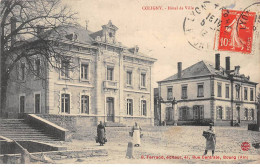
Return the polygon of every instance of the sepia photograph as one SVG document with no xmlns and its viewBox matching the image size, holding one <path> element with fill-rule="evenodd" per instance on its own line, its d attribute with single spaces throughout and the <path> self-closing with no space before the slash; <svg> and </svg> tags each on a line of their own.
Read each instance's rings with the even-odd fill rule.
<svg viewBox="0 0 260 167">
<path fill-rule="evenodd" d="M 260 24 L 260 0 L 254 0 L 94 0 L 0 0 L 0 164 L 126 164 L 260 164 Z"/>
</svg>

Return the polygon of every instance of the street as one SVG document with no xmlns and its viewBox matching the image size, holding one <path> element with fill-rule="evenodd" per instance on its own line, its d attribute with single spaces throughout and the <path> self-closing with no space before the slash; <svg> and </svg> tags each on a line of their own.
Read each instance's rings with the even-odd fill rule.
<svg viewBox="0 0 260 167">
<path fill-rule="evenodd" d="M 260 132 L 249 131 L 244 127 L 215 127 L 217 139 L 215 154 L 215 157 L 211 157 L 211 151 L 208 151 L 208 156 L 202 156 L 205 148 L 205 139 L 202 135 L 203 130 L 207 130 L 208 126 L 172 126 L 160 127 L 156 126 L 154 127 L 143 127 L 143 135 L 141 147 L 134 147 L 134 155 L 135 159 L 129 159 L 125 158 L 128 143 L 132 140 L 129 135 L 130 127 L 107 127 L 106 130 L 108 142 L 103 146 L 99 146 L 99 144 L 95 142 L 96 129 L 94 128 L 84 132 L 76 132 L 73 136 L 72 142 L 65 142 L 61 145 L 66 145 L 70 150 L 91 149 L 89 148 L 98 149 L 106 149 L 109 156 L 80 158 L 57 160 L 54 162 L 59 163 L 106 163 L 259 163 L 260 154 L 260 150 L 252 147 L 252 143 L 260 143 Z M 246 142 L 250 143 L 250 147 L 248 151 L 243 151 L 241 148 L 241 143 Z"/>
</svg>

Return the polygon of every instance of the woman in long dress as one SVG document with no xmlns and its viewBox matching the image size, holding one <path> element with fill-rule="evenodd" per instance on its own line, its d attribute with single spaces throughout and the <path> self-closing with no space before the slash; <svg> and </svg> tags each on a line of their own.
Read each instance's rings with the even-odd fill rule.
<svg viewBox="0 0 260 167">
<path fill-rule="evenodd" d="M 101 120 L 100 123 L 97 127 L 97 142 L 99 142 L 101 147 L 102 146 L 105 144 L 106 141 L 105 132 L 106 134 L 105 127 L 102 122 Z"/>
<path fill-rule="evenodd" d="M 237 46 L 237 48 L 241 48 L 242 51 L 244 47 L 244 46 L 246 43 L 246 42 L 242 40 L 239 36 L 239 31 L 240 27 L 239 26 L 245 27 L 245 25 L 243 24 L 239 24 L 239 19 L 243 19 L 238 17 L 241 17 L 239 16 L 241 15 L 237 14 L 235 19 L 229 24 L 230 25 L 226 27 L 227 31 L 228 32 L 232 31 L 231 32 L 230 44 L 228 45 L 232 46 L 232 49 L 235 49 Z"/>
<path fill-rule="evenodd" d="M 132 127 L 133 139 L 133 145 L 137 147 L 139 147 L 141 144 L 140 135 L 141 137 L 141 128 L 135 121 L 135 125 Z"/>
<path fill-rule="evenodd" d="M 209 128 L 206 132 L 207 132 L 207 135 L 205 136 L 206 140 L 206 146 L 205 150 L 204 155 L 207 155 L 208 150 L 212 150 L 212 156 L 214 156 L 215 147 L 216 143 L 216 139 L 215 130 L 213 129 L 213 125 L 214 124 L 210 123 L 210 127 Z"/>
</svg>

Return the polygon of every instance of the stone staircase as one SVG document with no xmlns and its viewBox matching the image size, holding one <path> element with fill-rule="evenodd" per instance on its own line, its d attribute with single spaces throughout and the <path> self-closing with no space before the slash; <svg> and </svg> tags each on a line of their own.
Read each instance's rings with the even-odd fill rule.
<svg viewBox="0 0 260 167">
<path fill-rule="evenodd" d="M 55 137 L 47 135 L 44 131 L 39 128 L 36 128 L 28 124 L 22 119 L 0 119 L 0 136 L 4 136 L 4 137 L 19 141 L 24 140 L 28 140 L 43 141 L 48 142 L 55 141 L 59 141 L 59 139 Z"/>
</svg>

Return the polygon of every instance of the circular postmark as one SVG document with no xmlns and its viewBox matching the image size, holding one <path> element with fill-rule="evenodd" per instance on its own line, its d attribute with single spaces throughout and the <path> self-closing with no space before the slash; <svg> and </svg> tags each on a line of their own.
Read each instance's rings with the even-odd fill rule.
<svg viewBox="0 0 260 167">
<path fill-rule="evenodd" d="M 221 24 L 221 20 L 220 18 L 222 9 L 225 9 L 225 7 L 220 5 L 221 4 L 211 2 L 209 1 L 204 1 L 201 5 L 194 8 L 194 10 L 189 13 L 185 18 L 183 24 L 183 30 L 189 44 L 194 48 L 198 50 L 215 50 L 217 31 L 218 31 Z"/>
<path fill-rule="evenodd" d="M 243 142 L 241 145 L 241 149 L 244 151 L 248 151 L 250 148 L 250 144 L 247 142 Z"/>
</svg>

